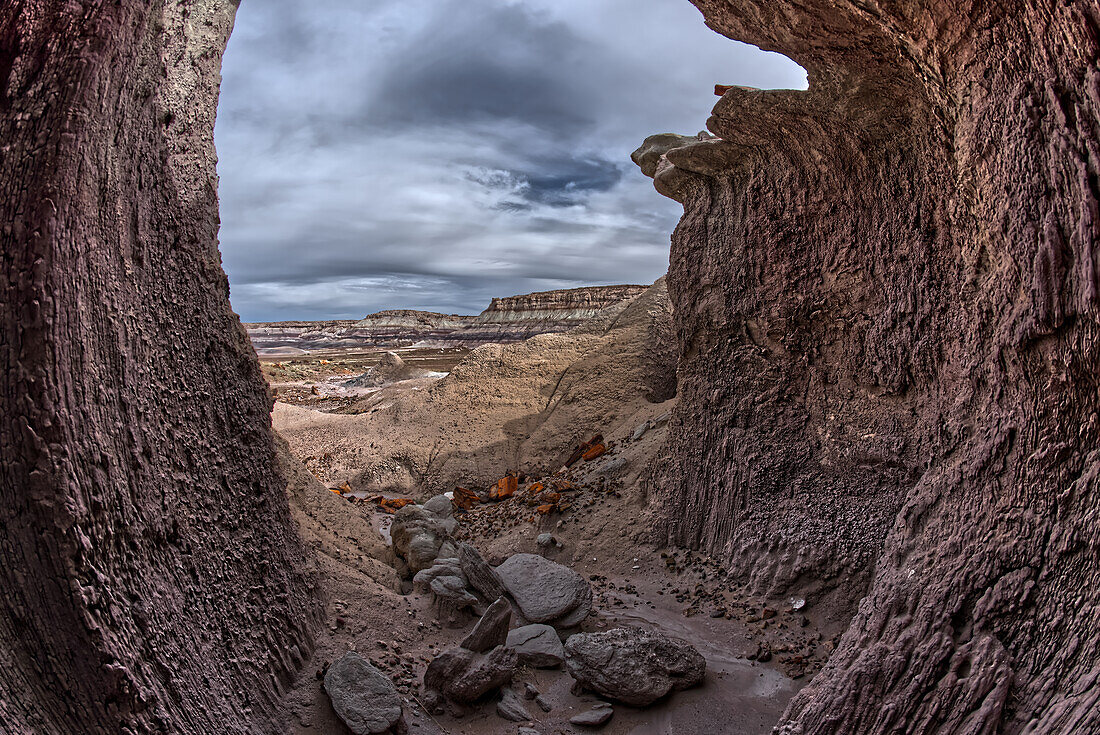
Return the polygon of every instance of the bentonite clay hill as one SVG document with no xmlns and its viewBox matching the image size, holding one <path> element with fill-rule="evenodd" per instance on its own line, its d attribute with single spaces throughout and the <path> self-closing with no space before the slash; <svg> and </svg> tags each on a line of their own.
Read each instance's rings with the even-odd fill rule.
<svg viewBox="0 0 1100 735">
<path fill-rule="evenodd" d="M 717 32 L 788 56 L 808 70 L 807 92 L 725 88 L 702 137 L 649 140 L 637 159 L 686 211 L 673 237 L 668 283 L 678 364 L 673 415 L 639 485 L 618 489 L 587 476 L 631 445 L 618 436 L 574 476 L 536 471 L 460 514 L 451 544 L 471 543 L 494 569 L 516 553 L 556 555 L 592 585 L 593 631 L 652 626 L 692 644 L 707 663 L 703 686 L 680 690 L 635 718 L 617 703 L 606 728 L 720 732 L 741 726 L 801 735 L 876 733 L 1092 733 L 1100 731 L 1100 554 L 1100 227 L 1100 9 L 1093 0 L 1020 3 L 860 0 L 693 0 Z M 342 699 L 349 679 L 368 681 L 380 707 L 344 700 L 342 713 L 375 730 L 396 715 L 385 675 L 400 698 L 474 628 L 468 609 L 434 604 L 433 595 L 464 600 L 462 576 L 442 574 L 406 597 L 389 548 L 362 529 L 382 512 L 328 493 L 305 469 L 286 475 L 269 423 L 270 397 L 246 334 L 231 310 L 219 258 L 216 153 L 213 142 L 220 62 L 238 3 L 227 0 L 76 2 L 28 0 L 0 3 L 0 243 L 0 449 L 0 724 L 17 734 L 340 732 L 323 681 Z M 403 707 L 394 724 L 475 732 L 524 706 L 539 734 L 605 718 L 607 694 L 570 693 L 570 674 L 515 673 L 511 694 L 472 714 L 447 707 L 508 671 L 513 656 L 493 650 L 446 657 L 430 679 L 444 699 Z M 696 672 L 690 651 L 661 645 L 652 680 Z M 499 445 L 539 445 L 524 416 L 551 423 L 533 398 Z M 823 651 L 831 656 L 803 689 L 768 674 L 801 666 Z M 817 604 L 829 597 L 843 634 L 815 633 Z M 448 477 L 449 466 L 418 458 L 425 480 Z M 607 649 L 607 639 L 563 645 L 567 655 Z M 527 504 L 547 492 L 560 493 L 545 515 Z M 779 638 L 749 645 L 736 626 Z M 729 593 L 766 595 L 768 604 L 752 607 Z M 610 694 L 614 682 L 598 683 L 578 661 L 576 673 Z M 637 640 L 616 633 L 617 650 L 638 651 Z M 654 526 L 669 551 L 647 550 Z"/>
</svg>

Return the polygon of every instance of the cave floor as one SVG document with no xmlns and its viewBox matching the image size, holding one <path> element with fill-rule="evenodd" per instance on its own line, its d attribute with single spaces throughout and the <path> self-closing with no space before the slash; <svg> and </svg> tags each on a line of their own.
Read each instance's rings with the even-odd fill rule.
<svg viewBox="0 0 1100 735">
<path fill-rule="evenodd" d="M 623 494 L 604 496 L 598 506 L 565 522 L 542 519 L 543 523 L 485 523 L 485 516 L 465 515 L 459 533 L 475 543 L 487 557 L 536 551 L 535 536 L 550 529 L 563 546 L 543 555 L 573 567 L 593 583 L 594 612 L 581 627 L 583 631 L 605 630 L 623 625 L 654 629 L 691 642 L 707 659 L 707 676 L 703 686 L 675 693 L 647 709 L 639 709 L 616 704 L 613 719 L 597 731 L 611 735 L 745 735 L 770 732 L 790 700 L 823 664 L 832 643 L 816 623 L 812 604 L 796 612 L 787 601 L 770 601 L 750 597 L 723 575 L 720 564 L 691 552 L 664 552 L 644 543 L 644 525 L 633 511 L 638 501 Z M 528 700 L 531 723 L 509 723 L 495 714 L 495 698 L 477 706 L 430 716 L 418 702 L 420 680 L 430 658 L 459 643 L 476 619 L 444 620 L 434 608 L 429 595 L 384 589 L 343 561 L 322 557 L 331 595 L 328 626 L 321 634 L 314 655 L 286 699 L 290 730 L 297 735 L 342 735 L 348 731 L 337 718 L 320 684 L 319 669 L 352 648 L 392 676 L 406 702 L 405 717 L 410 733 L 515 734 L 520 726 L 530 726 L 542 735 L 593 732 L 567 721 L 600 700 L 593 694 L 573 695 L 571 678 L 562 670 L 519 668 L 513 686 L 519 691 L 530 681 L 554 706 L 547 714 Z M 483 509 L 499 517 L 505 507 Z M 388 520 L 379 510 L 377 528 Z"/>
</svg>

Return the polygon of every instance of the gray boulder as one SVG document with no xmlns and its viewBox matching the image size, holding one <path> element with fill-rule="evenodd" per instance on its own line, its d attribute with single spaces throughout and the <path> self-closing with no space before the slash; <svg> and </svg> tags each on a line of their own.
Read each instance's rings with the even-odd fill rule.
<svg viewBox="0 0 1100 735">
<path fill-rule="evenodd" d="M 389 678 L 355 652 L 348 652 L 328 667 L 324 679 L 324 688 L 337 715 L 355 735 L 376 735 L 388 732 L 403 720 L 401 700 Z"/>
<path fill-rule="evenodd" d="M 511 630 L 507 635 L 507 646 L 515 650 L 521 663 L 538 668 L 555 668 L 562 665 L 565 658 L 564 647 L 555 629 L 551 626 L 543 624 L 533 624 Z"/>
<path fill-rule="evenodd" d="M 413 578 L 414 588 L 422 592 L 429 592 L 432 579 L 445 576 L 461 578 L 466 585 L 466 578 L 457 559 L 450 558 L 437 558 L 431 567 L 422 570 L 416 573 Z"/>
<path fill-rule="evenodd" d="M 425 689 L 440 692 L 450 700 L 464 704 L 473 703 L 510 682 L 518 661 L 515 652 L 503 646 L 499 646 L 487 654 L 480 655 L 463 648 L 449 649 L 431 661 L 424 676 Z"/>
<path fill-rule="evenodd" d="M 473 629 L 459 645 L 464 648 L 477 652 L 485 652 L 505 643 L 509 636 L 508 632 L 511 620 L 512 612 L 511 605 L 506 598 L 500 597 L 489 607 L 475 625 Z"/>
<path fill-rule="evenodd" d="M 613 708 L 609 706 L 597 707 L 574 716 L 568 721 L 572 724 L 588 727 L 599 727 L 605 724 L 610 720 L 614 713 Z"/>
<path fill-rule="evenodd" d="M 436 496 L 423 505 L 407 505 L 396 512 L 391 529 L 391 536 L 395 552 L 404 559 L 413 575 L 431 567 L 438 557 L 456 557 L 457 550 L 449 539 L 459 525 L 453 516 L 450 500 L 443 496 Z"/>
<path fill-rule="evenodd" d="M 701 654 L 690 644 L 655 632 L 629 628 L 620 628 L 604 632 L 572 635 L 565 643 L 566 667 L 569 674 L 583 687 L 608 698 L 634 706 L 647 706 L 669 693 L 702 684 L 705 676 L 706 664 Z"/>
<path fill-rule="evenodd" d="M 429 588 L 437 602 L 453 610 L 472 607 L 478 604 L 478 599 L 466 591 L 465 580 L 452 576 L 440 576 L 431 580 Z"/>
<path fill-rule="evenodd" d="M 498 599 L 506 594 L 506 590 L 500 578 L 496 572 L 481 556 L 475 547 L 465 542 L 460 542 L 457 546 L 460 565 L 471 587 L 483 596 L 486 601 Z"/>
<path fill-rule="evenodd" d="M 505 587 L 527 620 L 537 623 L 548 623 L 560 628 L 574 627 L 582 621 L 591 610 L 592 592 L 589 583 L 578 573 L 567 567 L 534 554 L 515 554 L 498 567 L 496 571 Z"/>
</svg>

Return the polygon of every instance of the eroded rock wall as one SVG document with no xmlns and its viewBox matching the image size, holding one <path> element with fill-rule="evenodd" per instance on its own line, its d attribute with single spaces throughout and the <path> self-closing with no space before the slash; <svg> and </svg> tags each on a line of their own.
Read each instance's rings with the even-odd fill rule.
<svg viewBox="0 0 1100 735">
<path fill-rule="evenodd" d="M 684 203 L 685 215 L 674 236 L 669 281 L 682 350 L 672 469 L 655 482 L 670 509 L 666 539 L 727 556 L 748 583 L 769 594 L 809 590 L 856 614 L 827 668 L 794 700 L 779 730 L 792 733 L 943 732 L 1089 732 L 1100 729 L 1097 606 L 1100 602 L 1100 430 L 1098 380 L 1100 93 L 1100 7 L 1094 2 L 1032 3 L 694 0 L 715 31 L 789 55 L 809 72 L 809 92 L 730 89 L 707 124 L 718 140 L 649 141 L 663 150 L 654 172 L 658 190 Z"/>
<path fill-rule="evenodd" d="M 0 4 L 0 238 L 0 451 L 0 730 L 11 733 L 278 733 L 278 695 L 309 651 L 316 592 L 289 514 L 284 484 L 275 471 L 267 392 L 248 341 L 227 301 L 228 286 L 218 258 L 215 157 L 212 136 L 221 56 L 237 4 L 228 0 L 177 2 L 20 0 Z"/>
</svg>

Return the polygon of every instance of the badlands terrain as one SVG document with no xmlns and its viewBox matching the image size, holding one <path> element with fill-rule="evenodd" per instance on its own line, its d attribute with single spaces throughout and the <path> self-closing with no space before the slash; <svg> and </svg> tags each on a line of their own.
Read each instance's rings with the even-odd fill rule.
<svg viewBox="0 0 1100 735">
<path fill-rule="evenodd" d="M 295 515 L 318 552 L 335 598 L 314 659 L 317 676 L 300 679 L 287 701 L 292 724 L 301 733 L 333 733 L 365 706 L 330 673 L 348 666 L 353 679 L 372 671 L 384 691 L 389 678 L 404 718 L 392 726 L 428 733 L 636 733 L 766 733 L 796 691 L 821 667 L 843 626 L 826 600 L 770 599 L 749 593 L 714 560 L 691 552 L 657 550 L 650 529 L 657 509 L 647 486 L 675 406 L 676 368 L 670 304 L 663 279 L 641 293 L 616 300 L 566 330 L 504 345 L 492 343 L 461 351 L 411 345 L 376 355 L 372 366 L 360 347 L 350 358 L 327 346 L 320 357 L 264 358 L 265 373 L 277 393 L 273 415 Z M 599 657 L 614 649 L 622 671 Z"/>
<path fill-rule="evenodd" d="M 376 726 L 421 731 L 568 731 L 572 717 L 605 718 L 607 731 L 719 732 L 739 727 L 788 735 L 1100 733 L 1100 64 L 1100 11 L 1095 0 L 1021 3 L 855 0 L 693 0 L 708 26 L 724 36 L 785 55 L 807 71 L 806 91 L 721 87 L 704 136 L 655 136 L 634 158 L 685 211 L 671 238 L 667 290 L 672 319 L 655 289 L 578 331 L 477 348 L 415 389 L 373 389 L 330 414 L 274 401 L 246 332 L 232 309 L 220 258 L 215 129 L 221 62 L 238 3 L 227 0 L 75 2 L 0 2 L 0 253 L 0 727 L 19 735 L 333 732 L 336 717 L 322 684 L 350 717 L 349 681 L 382 707 L 358 713 Z M 489 643 L 536 617 L 565 634 L 566 669 L 542 669 Z M 643 693 L 595 676 L 590 661 L 611 662 L 618 650 L 648 694 L 695 683 L 645 708 Z M 381 494 L 419 500 L 394 514 L 386 544 Z M 504 692 L 473 708 L 460 701 L 498 682 Z M 688 645 L 653 643 L 649 632 L 675 637 Z M 609 633 L 635 621 L 644 634 Z"/>
</svg>

